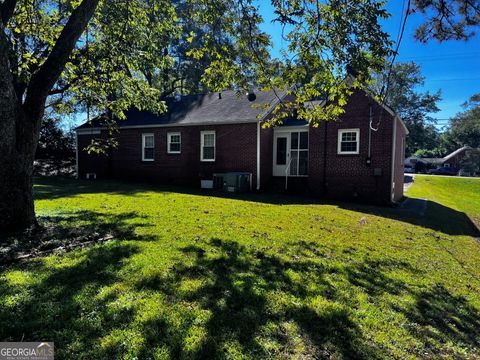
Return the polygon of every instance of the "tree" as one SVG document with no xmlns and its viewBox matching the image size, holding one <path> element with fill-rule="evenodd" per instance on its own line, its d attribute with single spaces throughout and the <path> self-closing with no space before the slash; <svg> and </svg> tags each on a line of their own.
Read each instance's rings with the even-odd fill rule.
<svg viewBox="0 0 480 360">
<path fill-rule="evenodd" d="M 35 157 L 37 159 L 50 159 L 65 160 L 74 158 L 75 143 L 75 138 L 73 132 L 65 133 L 61 127 L 61 118 L 52 118 L 48 117 L 43 119 L 39 133 L 39 137 Z"/>
<path fill-rule="evenodd" d="M 467 151 L 464 158 L 462 159 L 461 164 L 461 168 L 462 172 L 471 176 L 475 176 L 476 174 L 480 174 L 480 150 L 476 149 L 472 149 L 472 150 Z"/>
<path fill-rule="evenodd" d="M 450 121 L 450 126 L 445 135 L 445 139 L 451 151 L 463 146 L 469 146 L 473 148 L 480 148 L 480 93 L 472 96 L 469 100 L 463 104 L 465 111 L 458 114 L 452 119 Z"/>
<path fill-rule="evenodd" d="M 112 118 L 123 119 L 125 111 L 132 106 L 158 112 L 165 111 L 165 104 L 160 99 L 166 81 L 152 82 L 153 77 L 170 72 L 176 62 L 172 60 L 171 46 L 181 35 L 185 21 L 177 17 L 183 16 L 177 1 L 155 0 L 37 0 L 3 0 L 0 8 L 0 230 L 21 229 L 36 223 L 32 193 L 32 167 L 43 115 L 47 106 L 66 113 L 77 107 L 86 107 L 93 112 L 105 112 L 112 125 Z M 352 86 L 344 81 L 347 66 L 353 66 L 359 75 L 353 87 L 362 88 L 372 70 L 379 70 L 384 64 L 384 58 L 390 54 L 388 36 L 381 28 L 379 20 L 388 16 L 382 2 L 373 0 L 331 1 L 273 1 L 279 26 L 283 27 L 288 47 L 282 59 L 270 60 L 268 49 L 271 40 L 258 26 L 262 19 L 251 0 L 193 1 L 186 2 L 191 23 L 199 26 L 185 40 L 191 44 L 186 54 L 196 61 L 207 61 L 202 76 L 203 86 L 211 90 L 236 89 L 240 92 L 258 85 L 263 89 L 285 88 L 297 95 L 298 116 L 314 121 L 333 119 L 340 114 Z M 302 109 L 304 100 L 321 97 L 330 100 L 325 108 Z M 279 104 L 275 111 L 277 119 L 284 117 L 286 104 Z"/>
<path fill-rule="evenodd" d="M 475 35 L 475 31 L 471 30 L 480 24 L 480 0 L 414 0 L 414 12 L 420 12 L 427 19 L 417 28 L 415 38 L 424 43 L 432 39 L 440 41 L 453 40 L 467 40 Z"/>
<path fill-rule="evenodd" d="M 413 62 L 406 63 L 395 63 L 392 68 L 389 79 L 389 89 L 384 102 L 393 109 L 404 121 L 409 131 L 409 135 L 406 142 L 406 155 L 409 156 L 419 149 L 432 150 L 436 148 L 440 142 L 440 136 L 434 125 L 433 121 L 427 114 L 439 111 L 436 104 L 441 99 L 440 90 L 433 94 L 427 91 L 423 93 L 417 89 L 424 84 L 425 77 L 421 74 L 421 69 L 419 65 Z M 384 73 L 377 74 L 375 85 L 375 92 L 380 93 L 383 81 L 387 77 Z"/>
</svg>

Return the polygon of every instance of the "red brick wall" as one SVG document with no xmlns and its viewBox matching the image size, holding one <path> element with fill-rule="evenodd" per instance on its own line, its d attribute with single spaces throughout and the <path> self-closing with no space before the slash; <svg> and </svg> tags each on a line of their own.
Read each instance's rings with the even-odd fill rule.
<svg viewBox="0 0 480 360">
<path fill-rule="evenodd" d="M 105 137 L 105 133 L 100 135 L 78 135 L 77 139 L 78 155 L 78 163 L 79 177 L 84 179 L 87 173 L 96 173 L 98 178 L 103 178 L 108 177 L 109 170 L 111 165 L 109 162 L 108 156 L 104 154 L 100 154 L 92 153 L 88 154 L 85 149 L 90 144 L 92 139 L 97 138 L 101 138 Z"/>
<path fill-rule="evenodd" d="M 266 128 L 261 130 L 261 172 L 260 170 L 261 178 L 261 190 L 269 190 L 270 181 L 272 176 L 273 163 L 272 165 L 273 157 L 273 128 Z"/>
<path fill-rule="evenodd" d="M 312 192 L 321 194 L 331 198 L 338 198 L 355 199 L 386 203 L 390 201 L 391 187 L 391 165 L 393 117 L 374 101 L 361 92 L 356 92 L 350 98 L 347 105 L 345 114 L 336 122 L 322 123 L 316 128 L 311 128 L 310 132 L 309 175 L 309 187 Z M 342 155 L 337 153 L 338 139 L 338 130 L 351 128 L 360 128 L 360 150 L 358 155 Z M 370 105 L 372 106 L 374 127 L 378 126 L 378 131 L 371 131 L 371 165 L 367 166 L 369 127 L 369 115 Z M 380 169 L 381 176 L 374 176 L 374 169 Z M 327 179 L 324 184 L 324 174 Z M 324 150 L 326 145 L 326 157 Z"/>
<path fill-rule="evenodd" d="M 110 177 L 123 179 L 146 180 L 155 182 L 200 185 L 200 179 L 211 179 L 214 172 L 244 171 L 253 173 L 253 183 L 255 187 L 256 173 L 256 123 L 244 124 L 207 126 L 173 127 L 138 129 L 121 129 L 116 138 L 119 144 L 118 149 L 112 151 L 110 160 L 111 164 L 110 174 L 108 174 L 108 160 L 104 158 L 102 162 L 84 152 L 79 152 L 79 170 L 80 176 L 84 177 L 86 173 L 95 171 L 99 177 Z M 216 130 L 216 158 L 214 162 L 200 162 L 200 133 L 207 130 Z M 154 134 L 155 142 L 154 161 L 142 162 L 142 136 L 145 132 Z M 181 154 L 167 154 L 167 136 L 168 132 L 181 132 Z M 89 137 L 84 135 L 79 135 L 79 149 L 83 148 Z"/>
</svg>

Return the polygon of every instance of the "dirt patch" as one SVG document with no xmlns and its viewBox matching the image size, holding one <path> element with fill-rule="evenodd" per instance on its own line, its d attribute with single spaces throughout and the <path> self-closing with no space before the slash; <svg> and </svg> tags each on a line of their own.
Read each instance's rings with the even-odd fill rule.
<svg viewBox="0 0 480 360">
<path fill-rule="evenodd" d="M 476 229 L 478 234 L 480 235 L 480 217 L 474 216 L 470 216 L 470 219 L 472 223 Z"/>
<path fill-rule="evenodd" d="M 82 229 L 73 228 L 67 230 L 63 227 L 58 227 L 55 222 L 43 219 L 38 226 L 19 234 L 10 234 L 0 240 L 0 265 L 5 265 L 55 253 L 59 253 L 71 251 L 78 248 L 106 242 L 114 238 L 114 234 L 110 233 L 87 232 Z"/>
</svg>

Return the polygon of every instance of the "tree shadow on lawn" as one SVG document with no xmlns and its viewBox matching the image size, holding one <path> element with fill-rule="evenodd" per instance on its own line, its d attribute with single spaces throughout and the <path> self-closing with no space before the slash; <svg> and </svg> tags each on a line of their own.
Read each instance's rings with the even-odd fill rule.
<svg viewBox="0 0 480 360">
<path fill-rule="evenodd" d="M 82 299 L 94 298 L 102 287 L 115 283 L 118 279 L 118 274 L 127 259 L 139 251 L 136 245 L 121 243 L 111 243 L 85 250 L 82 254 L 77 253 L 64 255 L 66 259 L 72 259 L 73 264 L 55 268 L 38 259 L 22 265 L 18 269 L 40 275 L 41 280 L 23 291 L 7 283 L 4 278 L 0 285 L 0 297 L 2 304 L 0 308 L 0 340 L 5 341 L 54 341 L 58 358 L 70 358 L 74 354 L 80 358 L 87 350 L 97 346 L 98 339 L 104 332 L 127 323 L 132 315 L 127 311 L 118 311 L 114 313 L 107 311 L 106 304 L 114 299 L 107 297 L 100 300 L 88 302 L 89 307 L 79 305 Z M 21 300 L 16 299 L 16 305 L 12 305 L 5 299 L 21 297 Z"/>
<path fill-rule="evenodd" d="M 35 199 L 53 199 L 65 197 L 71 197 L 81 194 L 106 193 L 111 194 L 120 194 L 130 196 L 144 196 L 140 193 L 147 191 L 153 191 L 164 194 L 177 193 L 199 196 L 206 196 L 278 205 L 312 204 L 337 206 L 342 209 L 364 213 L 413 224 L 451 235 L 457 235 L 480 236 L 480 231 L 466 214 L 432 201 L 428 201 L 426 214 L 422 217 L 418 215 L 387 206 L 372 205 L 350 202 L 328 201 L 307 196 L 272 193 L 230 193 L 211 190 L 206 190 L 185 186 L 177 186 L 104 180 L 93 181 L 81 180 L 74 180 L 67 178 L 42 177 L 36 178 Z"/>
<path fill-rule="evenodd" d="M 480 231 L 468 216 L 464 213 L 445 206 L 436 202 L 428 200 L 425 215 L 421 216 L 412 212 L 412 213 L 399 208 L 395 208 L 348 203 L 337 203 L 338 207 L 344 209 L 363 213 L 400 221 L 427 228 L 449 235 L 462 235 L 475 237 L 480 235 Z"/>
<path fill-rule="evenodd" d="M 154 186 L 150 184 L 140 184 L 115 181 L 91 180 L 78 180 L 70 178 L 57 176 L 58 177 L 35 177 L 34 182 L 34 200 L 50 200 L 62 198 L 74 197 L 83 194 L 110 193 L 132 196 L 138 196 L 138 193 L 154 188 Z"/>
<path fill-rule="evenodd" d="M 14 258 L 19 254 L 47 253 L 53 250 L 59 249 L 67 251 L 85 243 L 90 244 L 106 239 L 147 241 L 156 240 L 155 236 L 138 235 L 135 229 L 151 226 L 147 221 L 147 217 L 142 216 L 135 212 L 113 213 L 105 213 L 84 210 L 76 212 L 67 212 L 51 216 L 38 216 L 39 227 L 20 233 L 9 234 L 0 239 L 0 263 L 8 263 L 10 259 Z"/>
<path fill-rule="evenodd" d="M 325 261 L 317 262 L 321 255 L 291 260 L 285 260 L 254 248 L 242 246 L 235 242 L 214 239 L 203 246 L 194 245 L 183 249 L 184 253 L 193 259 L 193 263 L 184 262 L 177 264 L 167 276 L 155 276 L 137 281 L 138 290 L 160 291 L 177 304 L 197 304 L 211 314 L 205 325 L 206 336 L 200 347 L 192 352 L 185 352 L 181 342 L 155 336 L 145 338 L 146 344 L 141 352 L 141 357 L 149 358 L 157 346 L 168 347 L 173 358 L 222 358 L 235 347 L 235 354 L 253 358 L 290 357 L 296 354 L 294 339 L 301 337 L 306 345 L 300 356 L 319 358 L 368 359 L 387 358 L 394 356 L 383 346 L 368 339 L 355 319 L 356 300 L 347 296 L 344 291 L 339 291 L 339 285 L 346 280 L 347 286 L 354 286 L 366 293 L 373 302 L 381 301 L 382 294 L 403 295 L 407 294 L 416 298 L 412 306 L 402 309 L 393 309 L 419 324 L 411 330 L 413 336 L 418 336 L 423 344 L 439 354 L 443 351 L 443 345 L 452 341 L 468 348 L 476 348 L 480 335 L 480 314 L 465 299 L 451 295 L 443 286 L 437 285 L 429 289 L 414 290 L 407 284 L 391 277 L 388 272 L 397 270 L 418 273 L 410 264 L 391 259 L 383 261 L 368 260 L 341 266 L 334 266 Z M 158 322 L 152 321 L 146 325 L 145 334 L 166 334 L 170 331 L 163 317 Z M 199 280 L 202 286 L 185 291 L 179 290 L 183 281 Z M 302 242 L 295 245 L 298 249 L 308 247 L 319 246 Z M 270 352 L 265 346 L 266 341 L 270 343 Z"/>
<path fill-rule="evenodd" d="M 327 250 L 315 243 L 298 242 L 283 249 L 281 257 L 253 246 L 242 246 L 236 242 L 215 239 L 183 248 L 183 258 L 164 275 L 139 275 L 134 287 L 115 289 L 115 284 L 120 285 L 125 277 L 125 264 L 141 249 L 134 243 L 109 243 L 64 256 L 65 265 L 53 267 L 40 258 L 16 268 L 38 275 L 40 279 L 26 289 L 9 283 L 0 276 L 0 340 L 5 341 L 55 341 L 58 359 L 77 358 L 93 358 L 116 359 L 128 353 L 139 358 L 154 358 L 161 348 L 172 358 L 199 358 L 203 359 L 232 357 L 264 358 L 296 356 L 318 358 L 369 359 L 392 358 L 393 354 L 382 344 L 377 344 L 359 323 L 356 314 L 358 299 L 345 292 L 345 287 L 354 287 L 367 294 L 371 303 L 380 303 L 384 294 L 412 296 L 414 300 L 409 305 L 391 309 L 404 315 L 409 321 L 408 331 L 421 342 L 423 348 L 408 350 L 422 358 L 426 352 L 439 356 L 446 355 L 444 345 L 452 343 L 465 348 L 467 353 L 480 345 L 480 314 L 465 298 L 453 295 L 441 285 L 427 286 L 416 288 L 391 276 L 391 271 L 419 272 L 408 263 L 392 259 L 339 262 L 334 263 L 329 259 Z M 137 304 L 148 294 L 158 294 L 167 301 L 165 311 L 139 325 Z M 128 331 L 134 327 L 134 336 L 141 336 L 140 347 L 132 350 L 133 343 L 138 343 L 138 339 L 132 338 L 125 342 L 101 346 L 101 339 L 117 331 Z M 197 347 L 187 349 L 193 329 L 203 327 L 205 336 Z M 211 314 L 202 320 L 188 313 L 196 307 Z M 120 295 L 131 297 L 132 306 L 116 306 Z M 199 285 L 185 288 L 182 284 L 197 280 Z M 101 293 L 106 286 L 111 288 L 107 293 Z M 302 339 L 303 345 L 299 347 L 297 339 Z"/>
</svg>

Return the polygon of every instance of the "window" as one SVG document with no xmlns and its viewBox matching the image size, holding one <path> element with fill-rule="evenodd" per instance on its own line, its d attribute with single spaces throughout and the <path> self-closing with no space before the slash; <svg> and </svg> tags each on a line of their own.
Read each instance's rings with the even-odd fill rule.
<svg viewBox="0 0 480 360">
<path fill-rule="evenodd" d="M 153 161 L 154 159 L 154 135 L 152 134 L 142 134 L 142 161 Z"/>
<path fill-rule="evenodd" d="M 201 134 L 201 161 L 215 161 L 215 132 L 213 131 L 202 131 Z"/>
<path fill-rule="evenodd" d="M 291 149 L 290 172 L 290 176 L 304 176 L 308 175 L 308 132 L 304 131 L 300 132 L 292 132 L 291 135 L 290 147 Z"/>
<path fill-rule="evenodd" d="M 179 133 L 168 133 L 167 136 L 167 153 L 172 154 L 180 154 L 181 152 L 181 134 Z"/>
<path fill-rule="evenodd" d="M 359 147 L 360 129 L 341 129 L 338 133 L 338 154 L 359 154 Z"/>
</svg>

